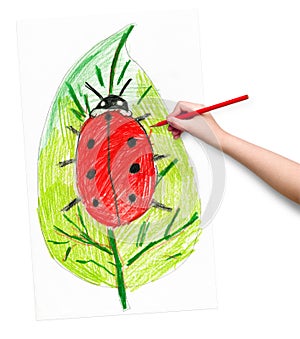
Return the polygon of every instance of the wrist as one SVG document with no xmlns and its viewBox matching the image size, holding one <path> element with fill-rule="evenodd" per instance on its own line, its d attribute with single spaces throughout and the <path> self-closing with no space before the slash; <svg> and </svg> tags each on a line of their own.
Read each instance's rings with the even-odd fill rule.
<svg viewBox="0 0 300 339">
<path fill-rule="evenodd" d="M 229 133 L 220 128 L 217 132 L 216 134 L 216 138 L 218 142 L 218 148 L 223 151 L 225 151 L 227 143 L 231 136 Z"/>
</svg>

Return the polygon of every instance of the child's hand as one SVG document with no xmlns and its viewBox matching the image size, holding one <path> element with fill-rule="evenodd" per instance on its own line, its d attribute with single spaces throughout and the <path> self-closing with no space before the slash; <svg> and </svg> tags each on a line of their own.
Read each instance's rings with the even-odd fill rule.
<svg viewBox="0 0 300 339">
<path fill-rule="evenodd" d="M 168 129 L 173 135 L 174 139 L 178 139 L 184 130 L 198 138 L 215 147 L 220 149 L 227 154 L 248 168 L 276 190 L 290 199 L 300 204 L 300 164 L 283 157 L 277 154 L 243 140 L 228 133 L 221 129 L 212 116 L 208 113 L 196 116 L 191 119 L 179 119 L 175 117 L 182 113 L 189 112 L 197 110 L 204 105 L 185 102 L 178 102 L 174 110 L 167 118 L 169 125 Z"/>
<path fill-rule="evenodd" d="M 186 102 L 181 101 L 178 102 L 173 111 L 167 118 L 169 125 L 168 129 L 173 135 L 174 139 L 178 139 L 184 130 L 185 131 L 213 146 L 219 148 L 221 147 L 221 142 L 224 132 L 216 122 L 210 113 L 206 113 L 202 115 L 198 115 L 190 119 L 179 119 L 175 117 L 180 114 L 197 110 L 205 106 L 204 105 Z"/>
</svg>

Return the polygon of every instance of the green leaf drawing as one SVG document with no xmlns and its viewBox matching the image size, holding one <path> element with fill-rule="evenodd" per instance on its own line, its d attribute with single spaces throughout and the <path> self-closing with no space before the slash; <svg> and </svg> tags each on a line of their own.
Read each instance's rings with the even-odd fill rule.
<svg viewBox="0 0 300 339">
<path fill-rule="evenodd" d="M 38 210 L 39 219 L 45 242 L 51 256 L 74 275 L 92 284 L 109 286 L 117 289 L 123 310 L 128 307 L 126 289 L 133 291 L 147 283 L 156 281 L 167 272 L 174 269 L 192 253 L 201 233 L 200 222 L 200 201 L 195 183 L 193 170 L 181 139 L 173 140 L 166 126 L 155 129 L 150 133 L 150 126 L 166 117 L 168 113 L 158 91 L 145 72 L 128 54 L 125 44 L 134 26 L 129 25 L 96 45 L 77 62 L 66 75 L 56 94 L 48 116 L 40 144 L 38 164 L 38 187 L 39 191 Z M 150 139 L 155 155 L 169 155 L 158 157 L 156 163 L 157 177 L 154 200 L 173 210 L 152 207 L 140 217 L 129 224 L 114 229 L 101 224 L 94 219 L 87 213 L 84 205 L 76 198 L 77 194 L 74 162 L 67 159 L 76 159 L 76 148 L 81 127 L 91 111 L 99 102 L 99 98 L 85 87 L 86 81 L 104 97 L 110 94 L 118 94 L 130 77 L 132 81 L 121 96 L 128 102 L 133 118 L 150 115 L 140 122 Z M 61 210 L 72 201 L 72 208 Z"/>
</svg>

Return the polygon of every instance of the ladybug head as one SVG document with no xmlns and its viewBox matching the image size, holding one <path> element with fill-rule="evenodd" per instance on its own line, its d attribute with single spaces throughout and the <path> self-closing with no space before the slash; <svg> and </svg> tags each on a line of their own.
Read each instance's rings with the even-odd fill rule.
<svg viewBox="0 0 300 339">
<path fill-rule="evenodd" d="M 104 98 L 102 95 L 89 84 L 87 82 L 85 83 L 87 88 L 89 89 L 100 98 L 100 102 L 98 104 L 90 113 L 90 117 L 95 117 L 100 115 L 109 110 L 112 111 L 119 110 L 122 115 L 126 116 L 130 116 L 133 114 L 132 113 L 129 109 L 129 107 L 127 101 L 121 97 L 121 96 L 128 85 L 132 79 L 129 79 L 125 84 L 118 95 L 111 94 Z"/>
<path fill-rule="evenodd" d="M 130 110 L 129 109 L 127 101 L 120 97 L 121 96 L 113 95 L 109 95 L 101 100 L 98 104 L 90 113 L 91 117 L 95 117 L 109 110 L 113 111 L 118 110 L 119 110 L 122 115 L 127 116 L 131 116 L 132 114 Z"/>
</svg>

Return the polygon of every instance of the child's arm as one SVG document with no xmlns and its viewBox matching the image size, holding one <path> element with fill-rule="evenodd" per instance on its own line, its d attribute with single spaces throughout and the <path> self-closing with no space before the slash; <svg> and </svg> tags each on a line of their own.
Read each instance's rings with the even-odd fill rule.
<svg viewBox="0 0 300 339">
<path fill-rule="evenodd" d="M 179 138 L 182 132 L 186 131 L 198 138 L 217 148 L 221 149 L 227 154 L 244 165 L 276 190 L 290 199 L 300 204 L 300 164 L 297 163 L 270 151 L 245 141 L 230 134 L 221 129 L 212 116 L 208 113 L 201 116 L 200 115 L 188 120 L 184 120 L 173 118 L 180 113 L 192 111 L 204 106 L 202 105 L 185 102 L 179 102 L 172 113 L 168 116 L 169 130 L 173 135 L 175 139 Z"/>
</svg>

